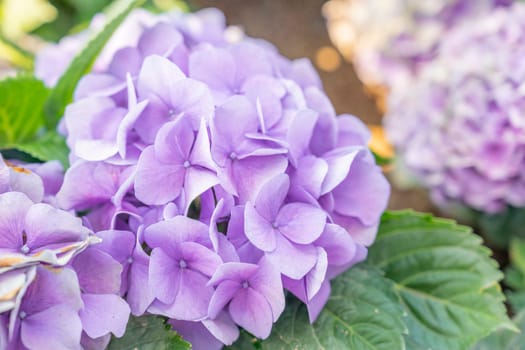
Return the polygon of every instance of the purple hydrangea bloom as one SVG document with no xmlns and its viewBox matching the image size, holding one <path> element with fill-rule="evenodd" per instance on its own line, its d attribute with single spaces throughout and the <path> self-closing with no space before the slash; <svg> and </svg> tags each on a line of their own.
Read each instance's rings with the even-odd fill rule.
<svg viewBox="0 0 525 350">
<path fill-rule="evenodd" d="M 2 210 L 0 214 L 0 230 L 2 234 L 0 238 L 0 274 L 10 270 L 41 263 L 49 264 L 57 266 L 65 266 L 75 254 L 83 250 L 94 240 L 88 229 L 83 226 L 81 220 L 64 211 L 54 208 L 48 204 L 40 203 L 33 203 L 25 194 L 18 192 L 7 192 L 0 195 L 0 206 Z"/>
<path fill-rule="evenodd" d="M 84 223 L 95 230 L 103 242 L 88 249 L 74 260 L 93 264 L 111 260 L 112 278 L 120 285 L 100 292 L 85 291 L 82 295 L 124 297 L 133 315 L 154 314 L 168 317 L 172 326 L 194 344 L 194 349 L 210 349 L 233 343 L 238 336 L 240 326 L 260 337 L 267 337 L 284 307 L 284 289 L 289 290 L 306 303 L 313 321 L 329 298 L 330 280 L 349 267 L 365 259 L 368 246 L 373 243 L 380 217 L 387 204 L 389 186 L 367 147 L 369 132 L 356 117 L 345 115 L 338 118 L 310 62 L 305 59 L 291 61 L 281 56 L 271 44 L 246 37 L 237 30 L 226 27 L 223 14 L 213 8 L 191 14 L 173 13 L 156 17 L 155 23 L 144 26 L 135 44 L 117 49 L 108 66 L 84 77 L 76 90 L 74 101 L 65 111 L 63 131 L 71 148 L 70 166 L 56 200 L 63 209 L 82 211 Z M 83 344 L 102 345 L 110 333 L 120 335 L 122 322 L 112 327 L 105 323 L 93 326 L 87 316 L 90 310 L 81 312 L 84 327 Z M 122 307 L 118 320 L 124 320 Z"/>
<path fill-rule="evenodd" d="M 525 204 L 525 179 L 523 170 L 525 125 L 523 115 L 525 100 L 522 95 L 525 66 L 522 62 L 521 53 L 525 51 L 524 33 L 525 5 L 516 4 L 507 9 L 500 9 L 467 25 L 459 27 L 448 35 L 436 60 L 424 70 L 409 94 L 393 94 L 391 108 L 385 121 L 388 135 L 398 150 L 401 162 L 422 184 L 430 189 L 433 199 L 440 205 L 445 205 L 451 201 L 489 213 L 501 211 L 508 205 L 522 208 Z"/>
<path fill-rule="evenodd" d="M 53 270 L 40 266 L 36 268 L 36 274 L 32 282 L 27 288 L 16 308 L 9 313 L 7 326 L 8 330 L 7 350 L 28 349 L 40 349 L 44 348 L 55 349 L 80 349 L 80 342 L 82 327 L 79 312 L 82 306 L 82 301 L 80 297 L 80 290 L 76 274 L 69 268 Z"/>
<path fill-rule="evenodd" d="M 444 0 L 434 1 L 404 0 L 385 1 L 381 0 L 330 0 L 322 10 L 328 20 L 328 29 L 332 40 L 344 56 L 352 60 L 360 77 L 365 84 L 373 86 L 377 85 L 384 86 L 391 90 L 410 88 L 408 85 L 424 65 L 435 57 L 444 35 L 457 25 L 470 22 L 475 17 L 490 13 L 497 7 L 510 5 L 513 0 Z"/>
</svg>

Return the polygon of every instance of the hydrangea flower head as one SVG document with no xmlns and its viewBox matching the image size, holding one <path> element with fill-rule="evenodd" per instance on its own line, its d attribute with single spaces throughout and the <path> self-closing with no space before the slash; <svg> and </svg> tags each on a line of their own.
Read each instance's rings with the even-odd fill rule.
<svg viewBox="0 0 525 350">
<path fill-rule="evenodd" d="M 390 138 L 399 151 L 403 163 L 426 186 L 430 188 L 434 199 L 440 205 L 452 200 L 488 213 L 498 212 L 508 205 L 519 207 L 525 206 L 525 179 L 523 170 L 525 131 L 523 84 L 525 68 L 520 57 L 525 50 L 524 32 L 525 6 L 516 4 L 507 9 L 500 9 L 467 25 L 458 27 L 447 36 L 436 60 L 423 71 L 409 93 L 392 95 L 392 107 L 386 118 L 386 127 Z"/>
<path fill-rule="evenodd" d="M 337 116 L 310 62 L 304 59 L 289 61 L 268 43 L 246 37 L 236 29 L 226 27 L 223 14 L 213 8 L 191 14 L 173 13 L 155 17 L 153 23 L 143 26 L 135 41 L 116 49 L 108 64 L 83 78 L 76 91 L 74 102 L 66 108 L 63 127 L 71 153 L 71 166 L 55 199 L 63 209 L 82 211 L 84 223 L 104 240 L 75 258 L 73 265 L 78 274 L 85 304 L 97 311 L 96 299 L 108 306 L 116 292 L 126 300 L 133 315 L 148 313 L 170 318 L 169 323 L 197 347 L 213 350 L 238 338 L 240 326 L 260 337 L 267 337 L 285 307 L 284 289 L 288 289 L 306 303 L 313 321 L 329 297 L 330 279 L 366 257 L 367 247 L 373 243 L 380 217 L 387 204 L 389 187 L 367 146 L 369 135 L 365 126 L 353 115 Z M 85 282 L 79 260 L 91 266 L 108 259 L 107 271 L 111 271 L 120 286 L 94 291 Z M 101 343 L 110 332 L 118 336 L 122 333 L 121 323 L 113 327 L 106 323 L 94 325 L 91 310 L 82 310 L 83 336 Z M 116 302 L 106 310 L 122 321 L 128 310 Z"/>
<path fill-rule="evenodd" d="M 408 0 L 330 0 L 324 8 L 324 13 L 328 20 L 328 29 L 332 40 L 344 56 L 352 60 L 359 76 L 365 84 L 372 86 L 384 86 L 390 90 L 407 88 L 411 80 L 425 64 L 433 59 L 439 47 L 443 35 L 456 25 L 469 22 L 477 16 L 489 13 L 496 7 L 510 5 L 512 0 L 442 0 L 430 1 Z"/>
</svg>

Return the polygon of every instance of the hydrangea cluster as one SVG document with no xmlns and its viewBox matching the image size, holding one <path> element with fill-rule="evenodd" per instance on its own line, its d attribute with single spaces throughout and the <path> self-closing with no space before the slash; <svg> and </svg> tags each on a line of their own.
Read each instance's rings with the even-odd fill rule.
<svg viewBox="0 0 525 350">
<path fill-rule="evenodd" d="M 102 232 L 97 236 L 83 224 L 81 219 L 50 204 L 54 202 L 54 196 L 61 184 L 63 173 L 61 166 L 56 162 L 23 165 L 6 162 L 0 157 L 0 266 L 0 348 L 8 350 L 31 349 L 89 349 L 106 347 L 112 334 L 123 336 L 131 310 L 120 294 L 120 275 L 123 267 L 113 256 L 111 251 L 103 249 L 110 244 L 115 234 Z M 105 244 L 96 244 L 103 238 Z"/>
<path fill-rule="evenodd" d="M 508 205 L 519 207 L 525 206 L 525 175 L 523 166 L 525 159 L 525 100 L 524 93 L 525 65 L 521 58 L 525 50 L 525 5 L 516 4 L 510 8 L 500 10 L 467 25 L 459 27 L 448 35 L 435 62 L 425 68 L 409 93 L 393 96 L 393 103 L 385 121 L 388 134 L 399 152 L 403 162 L 409 170 L 416 174 L 422 183 L 431 189 L 433 197 L 438 204 L 445 204 L 451 200 L 458 201 L 469 207 L 492 213 L 502 210 Z"/>
<path fill-rule="evenodd" d="M 114 281 L 109 290 L 88 289 L 90 297 L 83 302 L 102 310 L 107 306 L 92 294 L 110 295 L 117 287 L 118 295 L 125 298 L 133 315 L 153 314 L 162 316 L 197 349 L 217 349 L 236 340 L 240 326 L 259 338 L 266 338 L 285 307 L 285 289 L 306 303 L 313 322 L 329 297 L 331 279 L 366 257 L 368 246 L 373 243 L 380 217 L 386 206 L 390 188 L 368 147 L 369 131 L 357 118 L 346 114 L 337 117 L 310 62 L 305 59 L 291 61 L 281 56 L 270 43 L 246 37 L 234 28 L 226 28 L 223 13 L 212 8 L 193 14 L 171 14 L 155 17 L 151 24 L 142 26 L 136 41 L 115 49 L 110 61 L 82 79 L 75 93 L 74 101 L 66 110 L 62 127 L 71 151 L 69 168 L 55 200 L 61 208 L 82 213 L 84 222 L 104 241 L 91 249 L 90 255 L 79 255 L 72 266 L 84 273 L 91 273 L 90 262 L 115 261 L 122 268 L 111 275 L 100 268 L 100 281 Z M 99 323 L 100 329 L 90 329 L 89 337 L 101 336 L 109 324 Z M 111 331 L 118 336 L 120 329 Z"/>
<path fill-rule="evenodd" d="M 359 76 L 366 84 L 384 86 L 390 90 L 405 89 L 424 64 L 434 57 L 440 44 L 442 37 L 452 28 L 459 24 L 470 21 L 477 16 L 492 12 L 495 7 L 510 5 L 514 0 L 435 0 L 431 1 L 409 0 L 331 0 L 325 6 L 324 13 L 328 20 L 328 28 L 331 39 L 344 55 L 353 61 Z"/>
</svg>

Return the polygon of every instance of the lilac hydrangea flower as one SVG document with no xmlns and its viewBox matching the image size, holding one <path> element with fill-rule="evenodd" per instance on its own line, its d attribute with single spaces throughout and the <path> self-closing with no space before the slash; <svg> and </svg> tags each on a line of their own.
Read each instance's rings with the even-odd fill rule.
<svg viewBox="0 0 525 350">
<path fill-rule="evenodd" d="M 208 284 L 216 287 L 209 304 L 208 316 L 212 319 L 216 318 L 226 305 L 233 321 L 256 336 L 264 339 L 269 336 L 273 324 L 284 310 L 285 302 L 281 284 L 281 278 L 278 270 L 267 258 L 263 258 L 256 264 L 233 262 L 225 263 L 218 267 Z"/>
<path fill-rule="evenodd" d="M 212 8 L 192 14 L 170 14 L 156 17 L 156 22 L 144 27 L 135 43 L 117 50 L 106 68 L 84 76 L 75 93 L 74 102 L 66 109 L 63 131 L 72 150 L 70 156 L 71 166 L 57 195 L 57 203 L 65 209 L 81 211 L 84 222 L 95 230 L 104 242 L 85 251 L 75 261 L 112 261 L 113 278 L 120 286 L 98 294 L 125 298 L 133 315 L 152 314 L 168 317 L 173 328 L 195 343 L 195 349 L 210 349 L 233 343 L 239 334 L 239 326 L 261 337 L 267 337 L 284 308 L 284 290 L 289 290 L 307 304 L 313 322 L 330 296 L 330 280 L 366 257 L 367 247 L 373 244 L 380 216 L 387 204 L 389 186 L 367 147 L 369 132 L 356 117 L 345 115 L 338 117 L 310 62 L 305 59 L 291 61 L 281 56 L 271 44 L 246 37 L 238 31 L 226 27 L 223 14 Z M 103 322 L 95 328 L 82 312 L 84 329 L 82 344 L 104 344 L 110 332 L 119 336 L 123 322 L 113 328 Z"/>
<path fill-rule="evenodd" d="M 442 0 L 438 1 L 400 0 L 391 1 L 375 0 L 330 0 L 323 9 L 328 22 L 328 30 L 332 40 L 345 57 L 353 61 L 358 74 L 365 84 L 372 86 L 380 85 L 392 90 L 411 88 L 408 85 L 424 65 L 435 57 L 443 37 L 446 33 L 457 25 L 470 22 L 475 17 L 490 13 L 497 7 L 510 5 L 513 0 Z"/>
<path fill-rule="evenodd" d="M 7 192 L 0 195 L 0 206 L 2 210 L 0 214 L 0 230 L 2 234 L 0 238 L 0 273 L 14 269 L 39 263 L 44 263 L 59 266 L 65 266 L 74 255 L 83 250 L 94 240 L 88 229 L 83 226 L 81 220 L 64 211 L 54 208 L 48 204 L 40 203 L 33 203 L 25 194 L 18 192 Z"/>
<path fill-rule="evenodd" d="M 82 305 L 78 280 L 75 273 L 69 268 L 65 268 L 54 271 L 45 267 L 39 266 L 36 270 L 36 274 L 32 283 L 28 286 L 17 307 L 10 312 L 8 320 L 8 334 L 7 349 L 39 349 L 43 348 L 64 349 L 80 349 L 80 341 L 82 329 L 80 317 L 78 313 Z"/>
<path fill-rule="evenodd" d="M 151 253 L 149 274 L 150 288 L 154 289 L 156 300 L 149 308 L 150 312 L 163 314 L 171 318 L 191 321 L 205 318 L 207 314 L 207 309 L 213 290 L 207 284 L 211 276 L 222 262 L 220 256 L 213 251 L 209 239 L 209 231 L 206 225 L 198 221 L 181 216 L 154 224 L 146 228 L 144 234 L 145 242 L 153 249 Z"/>
<path fill-rule="evenodd" d="M 525 5 L 516 4 L 507 9 L 500 9 L 467 25 L 459 27 L 448 35 L 436 60 L 423 71 L 411 90 L 418 93 L 399 93 L 392 96 L 391 108 L 385 121 L 388 136 L 399 151 L 399 156 L 403 166 L 431 191 L 432 198 L 439 205 L 446 205 L 451 202 L 458 202 L 468 207 L 490 213 L 501 211 L 507 206 L 521 207 L 525 205 L 525 180 L 523 171 L 525 126 L 523 115 L 525 101 L 522 95 L 522 81 L 525 70 L 520 55 L 525 51 L 524 33 Z"/>
</svg>

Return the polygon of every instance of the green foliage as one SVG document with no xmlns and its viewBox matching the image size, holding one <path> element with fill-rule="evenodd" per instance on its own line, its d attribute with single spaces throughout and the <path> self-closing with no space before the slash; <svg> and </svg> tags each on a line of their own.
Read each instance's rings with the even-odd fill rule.
<svg viewBox="0 0 525 350">
<path fill-rule="evenodd" d="M 477 221 L 481 232 L 491 244 L 501 248 L 507 248 L 510 242 L 513 237 L 520 237 L 525 238 L 525 208 L 508 207 L 505 211 L 495 214 L 477 213 Z"/>
<path fill-rule="evenodd" d="M 244 349 L 255 348 L 250 344 L 260 344 L 261 349 L 305 350 L 316 349 L 415 349 L 419 350 L 438 349 L 466 349 L 495 330 L 501 328 L 514 329 L 512 322 L 508 319 L 503 302 L 504 297 L 497 282 L 503 277 L 495 261 L 490 258 L 490 250 L 481 245 L 481 239 L 468 228 L 449 221 L 410 211 L 384 213 L 376 242 L 370 249 L 367 263 L 356 266 L 332 281 L 332 294 L 325 308 L 313 325 L 309 324 L 305 306 L 294 299 L 288 302 L 287 308 L 275 326 L 269 339 L 256 343 L 249 337 L 242 337 L 243 347 L 235 346 L 231 349 Z"/>
<path fill-rule="evenodd" d="M 395 294 L 392 283 L 383 277 L 380 271 L 370 266 L 360 265 L 351 269 L 336 279 L 332 284 L 332 292 L 330 298 L 323 311 L 312 326 L 309 322 L 306 307 L 301 302 L 294 298 L 289 298 L 286 310 L 274 326 L 271 337 L 262 342 L 262 349 L 275 350 L 285 350 L 300 349 L 304 350 L 331 349 L 372 349 L 383 350 L 401 349 L 405 346 L 402 334 L 406 330 L 402 320 L 403 312 Z"/>
<path fill-rule="evenodd" d="M 408 315 L 406 322 L 408 329 L 407 349 L 465 349 L 497 328 L 502 326 L 513 328 L 512 323 L 508 319 L 503 303 L 504 297 L 498 282 L 502 277 L 495 261 L 490 258 L 491 250 L 481 245 L 481 239 L 472 233 L 470 228 L 458 225 L 452 221 L 435 218 L 429 215 L 405 211 L 404 212 L 386 213 L 383 217 L 377 240 L 370 250 L 369 262 L 384 270 L 386 277 L 394 282 L 396 291 Z"/>
<path fill-rule="evenodd" d="M 66 169 L 68 165 L 68 158 L 69 150 L 63 137 L 54 131 L 51 131 L 36 139 L 18 144 L 17 148 L 37 159 L 42 160 L 59 160 Z"/>
<path fill-rule="evenodd" d="M 13 148 L 19 143 L 25 142 L 34 139 L 37 132 L 44 126 L 43 109 L 49 91 L 42 82 L 33 77 L 24 75 L 21 75 L 14 78 L 10 78 L 0 81 L 0 148 Z"/>
<path fill-rule="evenodd" d="M 484 339 L 471 349 L 474 350 L 522 350 L 525 346 L 525 310 L 523 310 L 513 318 L 514 323 L 519 327 L 520 333 L 506 329 L 501 329 Z"/>
<path fill-rule="evenodd" d="M 142 4 L 145 0 L 119 0 L 110 4 L 106 12 L 108 19 L 107 24 L 88 44 L 75 58 L 66 71 L 59 80 L 52 91 L 45 107 L 46 122 L 49 129 L 53 129 L 57 124 L 59 120 L 62 116 L 65 108 L 72 100 L 73 94 L 79 80 L 88 72 L 96 58 L 113 33 L 124 20 L 131 10 Z"/>
<path fill-rule="evenodd" d="M 509 252 L 510 264 L 505 271 L 505 281 L 510 290 L 507 291 L 507 296 L 513 311 L 518 312 L 521 310 L 525 310 L 525 239 L 515 238 L 511 241 Z"/>
<path fill-rule="evenodd" d="M 187 350 L 191 349 L 191 345 L 180 337 L 162 318 L 151 316 L 143 316 L 141 317 L 131 317 L 127 327 L 125 335 L 121 338 L 113 338 L 108 347 L 108 350 L 132 350 L 136 349 L 145 350 Z"/>
</svg>

